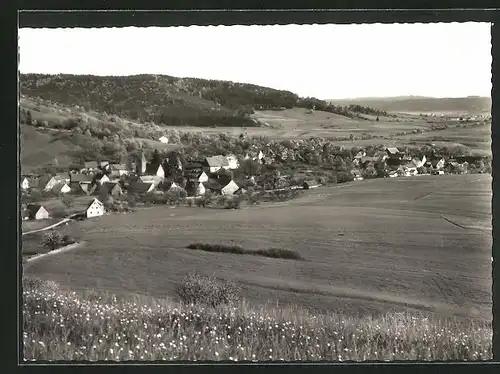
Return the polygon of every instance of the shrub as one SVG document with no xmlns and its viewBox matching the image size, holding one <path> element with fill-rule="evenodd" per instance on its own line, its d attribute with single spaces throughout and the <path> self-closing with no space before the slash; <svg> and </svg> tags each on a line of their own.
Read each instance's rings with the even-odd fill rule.
<svg viewBox="0 0 500 374">
<path fill-rule="evenodd" d="M 64 205 L 69 209 L 70 208 L 74 205 L 74 199 L 73 197 L 69 195 L 65 195 L 61 200 Z"/>
<path fill-rule="evenodd" d="M 42 236 L 41 243 L 42 246 L 46 248 L 50 251 L 54 250 L 63 245 L 63 236 L 59 233 L 55 231 L 51 231 L 47 233 L 46 233 Z"/>
<path fill-rule="evenodd" d="M 249 255 L 255 255 L 273 258 L 292 259 L 303 260 L 303 257 L 298 253 L 294 251 L 285 249 L 277 248 L 263 249 L 253 250 L 249 250 L 237 245 L 222 245 L 218 244 L 198 243 L 192 243 L 187 246 L 188 250 L 189 249 L 201 250 L 211 252 L 227 253 Z"/>
<path fill-rule="evenodd" d="M 260 255 L 266 257 L 275 258 L 290 259 L 303 260 L 303 257 L 297 252 L 291 250 L 278 248 L 270 248 L 270 249 L 251 251 L 255 253 L 251 254 Z"/>
<path fill-rule="evenodd" d="M 202 304 L 214 307 L 221 305 L 234 304 L 239 301 L 239 296 L 240 288 L 233 282 L 219 280 L 212 276 L 212 277 L 203 276 L 194 272 L 187 275 L 181 282 L 176 285 L 175 290 L 176 293 L 182 302 L 186 304 Z"/>
</svg>

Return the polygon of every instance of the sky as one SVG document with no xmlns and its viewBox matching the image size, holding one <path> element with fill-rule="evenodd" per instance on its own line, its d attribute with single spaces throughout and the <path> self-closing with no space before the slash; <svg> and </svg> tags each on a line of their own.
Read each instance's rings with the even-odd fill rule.
<svg viewBox="0 0 500 374">
<path fill-rule="evenodd" d="M 20 69 L 21 73 L 112 75 L 162 74 L 180 77 L 191 77 L 237 81 L 292 91 L 301 96 L 311 96 L 323 99 L 334 99 L 364 97 L 388 97 L 408 95 L 442 97 L 491 96 L 491 50 L 490 23 L 464 23 L 406 24 L 229 26 L 203 26 L 152 28 L 36 29 L 19 29 Z"/>
</svg>

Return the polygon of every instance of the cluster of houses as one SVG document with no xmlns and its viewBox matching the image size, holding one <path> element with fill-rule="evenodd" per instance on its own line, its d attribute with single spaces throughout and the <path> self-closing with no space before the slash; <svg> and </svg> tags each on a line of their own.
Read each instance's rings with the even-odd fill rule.
<svg viewBox="0 0 500 374">
<path fill-rule="evenodd" d="M 425 174 L 441 175 L 445 173 L 445 168 L 454 173 L 459 174 L 466 173 L 469 165 L 477 161 L 481 157 L 477 156 L 468 156 L 458 157 L 451 159 L 446 159 L 443 157 L 432 157 L 427 159 L 425 155 L 421 159 L 417 157 L 412 157 L 407 155 L 395 147 L 389 147 L 384 151 L 379 151 L 373 156 L 366 156 L 366 152 L 362 151 L 358 152 L 353 161 L 356 169 L 352 171 L 355 180 L 363 180 L 362 171 L 371 166 L 388 170 L 388 177 L 413 176 L 419 174 L 423 169 Z"/>
<path fill-rule="evenodd" d="M 115 164 L 104 161 L 93 161 L 85 162 L 83 168 L 65 173 L 41 176 L 23 175 L 21 181 L 21 189 L 26 191 L 32 189 L 59 194 L 95 195 L 99 196 L 108 195 L 116 198 L 128 194 L 162 193 L 176 191 L 184 191 L 187 197 L 205 196 L 207 189 L 216 194 L 229 196 L 245 192 L 245 187 L 251 185 L 256 186 L 254 177 L 247 178 L 244 186 L 240 186 L 233 179 L 232 171 L 241 167 L 238 158 L 234 155 L 220 155 L 208 157 L 196 162 L 182 163 L 179 157 L 148 163 L 142 152 L 136 161 L 127 163 Z M 360 151 L 353 159 L 354 168 L 351 172 L 356 180 L 362 180 L 364 171 L 371 166 L 375 169 L 385 169 L 389 177 L 412 176 L 422 172 L 433 174 L 444 174 L 446 169 L 456 173 L 466 172 L 468 164 L 477 161 L 471 156 L 446 160 L 441 157 L 421 158 L 412 158 L 395 147 L 389 147 L 382 151 L 377 152 L 372 156 L 367 156 L 365 151 Z M 267 156 L 260 150 L 251 148 L 243 159 L 251 159 L 261 164 L 271 164 L 274 159 L 287 158 L 282 149 L 266 149 Z M 49 212 L 42 206 L 34 204 L 23 210 L 23 219 L 44 219 L 49 217 Z M 85 210 L 87 218 L 104 214 L 104 205 L 97 199 L 93 199 Z M 301 187 L 305 189 L 315 188 L 320 186 L 314 179 L 304 181 Z M 175 174 L 180 177 L 174 180 L 168 176 L 167 167 L 171 171 L 172 165 L 176 168 Z"/>
<path fill-rule="evenodd" d="M 191 162 L 184 165 L 178 157 L 176 160 L 177 174 L 182 176 L 182 182 L 176 182 L 167 178 L 165 166 L 169 161 L 147 163 L 143 152 L 137 161 L 127 164 L 111 164 L 105 161 L 95 161 L 85 162 L 83 169 L 52 175 L 47 175 L 39 177 L 31 175 L 23 175 L 21 179 L 21 189 L 25 191 L 36 189 L 41 192 L 52 192 L 57 194 L 94 195 L 102 196 L 104 194 L 114 197 L 120 197 L 127 193 L 140 195 L 150 193 L 159 193 L 175 191 L 185 191 L 187 196 L 203 196 L 208 189 L 216 194 L 225 195 L 232 195 L 238 192 L 244 192 L 233 179 L 231 171 L 239 168 L 238 158 L 234 155 L 206 157 L 198 162 Z M 23 210 L 23 219 L 44 219 L 49 218 L 49 214 L 43 206 L 32 204 L 29 208 Z M 94 199 L 86 209 L 87 217 L 91 217 L 103 214 L 102 204 L 98 199 Z M 251 158 L 255 160 L 263 159 L 260 153 Z"/>
<path fill-rule="evenodd" d="M 21 207 L 21 216 L 22 220 L 40 220 L 52 218 L 49 212 L 42 204 L 28 204 Z M 96 217 L 104 215 L 105 211 L 104 204 L 100 201 L 98 199 L 94 198 L 79 215 L 88 218 Z"/>
</svg>

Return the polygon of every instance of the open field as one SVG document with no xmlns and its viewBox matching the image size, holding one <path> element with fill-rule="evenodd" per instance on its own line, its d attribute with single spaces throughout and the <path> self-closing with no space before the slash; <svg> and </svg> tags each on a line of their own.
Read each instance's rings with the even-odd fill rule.
<svg viewBox="0 0 500 374">
<path fill-rule="evenodd" d="M 85 241 L 87 245 L 77 250 L 42 259 L 25 267 L 24 272 L 55 281 L 72 290 L 95 289 L 121 294 L 146 294 L 160 298 L 174 296 L 174 285 L 190 271 L 234 280 L 242 286 L 244 296 L 254 305 L 278 300 L 280 304 L 294 304 L 319 311 L 332 311 L 349 314 L 382 313 L 391 311 L 414 310 L 491 320 L 491 177 L 484 175 L 447 175 L 392 179 L 378 179 L 316 189 L 293 201 L 231 211 L 215 211 L 210 209 L 154 207 L 126 215 L 113 215 L 71 224 L 61 230 Z M 305 261 L 298 261 L 189 250 L 185 246 L 197 242 L 224 244 L 237 244 L 249 249 L 277 247 L 298 251 Z"/>
</svg>

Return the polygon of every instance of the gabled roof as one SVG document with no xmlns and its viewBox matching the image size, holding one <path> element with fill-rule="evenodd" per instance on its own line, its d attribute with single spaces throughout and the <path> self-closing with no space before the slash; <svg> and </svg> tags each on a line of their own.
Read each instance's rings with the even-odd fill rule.
<svg viewBox="0 0 500 374">
<path fill-rule="evenodd" d="M 94 198 L 87 206 L 85 210 L 85 211 L 89 209 L 96 201 L 97 203 L 98 204 L 102 206 L 104 206 L 104 204 L 96 198 Z"/>
<path fill-rule="evenodd" d="M 131 182 L 129 185 L 128 190 L 129 192 L 136 193 L 146 193 L 151 188 L 152 184 L 153 183 L 141 182 Z"/>
<path fill-rule="evenodd" d="M 39 188 L 45 188 L 48 183 L 55 178 L 51 175 L 45 175 L 40 178 L 39 178 L 37 186 Z"/>
<path fill-rule="evenodd" d="M 127 170 L 127 168 L 126 164 L 110 164 L 109 168 L 110 168 L 111 172 L 112 171 Z"/>
<path fill-rule="evenodd" d="M 204 187 L 209 189 L 212 190 L 218 191 L 222 189 L 222 187 L 220 183 L 213 179 L 209 179 L 208 181 L 203 183 Z"/>
<path fill-rule="evenodd" d="M 98 166 L 98 165 L 97 161 L 86 161 L 88 162 L 84 162 L 85 169 L 86 168 L 97 168 Z"/>
<path fill-rule="evenodd" d="M 55 176 L 56 178 L 61 179 L 65 179 L 65 180 L 70 178 L 70 174 L 66 172 L 64 173 L 57 173 Z"/>
<path fill-rule="evenodd" d="M 109 194 L 117 185 L 120 190 L 121 190 L 121 186 L 118 183 L 114 182 L 105 182 L 99 187 L 100 191 L 104 191 Z"/>
<path fill-rule="evenodd" d="M 146 173 L 156 174 L 159 168 L 162 167 L 161 164 L 152 163 L 148 163 L 146 167 Z"/>
<path fill-rule="evenodd" d="M 318 182 L 315 180 L 309 179 L 311 180 L 307 180 L 303 182 L 303 184 L 307 184 L 309 186 L 314 186 L 318 185 Z"/>
<path fill-rule="evenodd" d="M 196 162 L 190 162 L 192 163 L 187 163 L 184 168 L 185 170 L 198 169 L 202 169 L 203 167 L 202 163 Z"/>
<path fill-rule="evenodd" d="M 386 150 L 388 153 L 396 155 L 400 153 L 399 149 L 395 147 L 390 147 L 386 148 Z"/>
<path fill-rule="evenodd" d="M 226 157 L 221 155 L 216 155 L 218 156 L 206 157 L 206 161 L 209 166 L 212 167 L 218 167 L 229 166 L 229 163 Z"/>
<path fill-rule="evenodd" d="M 92 182 L 93 178 L 93 176 L 92 175 L 82 174 L 71 174 L 70 177 L 70 183 L 79 182 Z"/>
<path fill-rule="evenodd" d="M 43 208 L 43 206 L 39 204 L 28 204 L 26 208 L 27 212 L 28 210 L 28 214 L 30 217 L 34 217 L 38 211 L 42 208 Z M 45 207 L 44 209 L 46 210 Z"/>
</svg>

